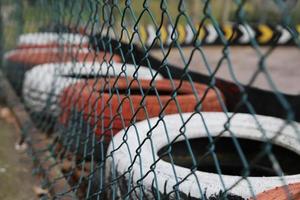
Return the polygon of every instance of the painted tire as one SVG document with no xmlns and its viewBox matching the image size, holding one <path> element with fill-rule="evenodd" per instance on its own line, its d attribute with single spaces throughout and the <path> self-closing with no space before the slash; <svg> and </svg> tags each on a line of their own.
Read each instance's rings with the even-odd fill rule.
<svg viewBox="0 0 300 200">
<path fill-rule="evenodd" d="M 266 191 L 257 195 L 255 199 L 258 200 L 285 200 L 289 199 L 289 197 L 294 200 L 299 200 L 300 198 L 300 183 L 296 183 L 294 184 L 290 184 L 287 186 L 277 187 L 273 189 Z"/>
<path fill-rule="evenodd" d="M 122 70 L 123 63 L 115 63 L 109 64 L 106 62 L 101 63 L 85 62 L 81 62 L 75 63 L 69 62 L 67 63 L 50 63 L 36 66 L 32 69 L 26 72 L 23 85 L 23 98 L 26 106 L 33 112 L 44 112 L 49 115 L 58 116 L 60 111 L 58 104 L 61 92 L 66 87 L 78 82 L 83 79 L 87 79 L 106 76 L 110 77 L 121 76 L 133 77 L 136 70 L 135 66 L 125 63 L 126 69 L 124 74 Z M 152 77 L 150 69 L 142 66 L 138 70 L 138 79 L 152 79 Z M 162 75 L 158 74 L 155 79 L 162 79 Z M 156 70 L 152 70 L 152 74 L 156 74 Z"/>
<path fill-rule="evenodd" d="M 43 32 L 39 32 L 37 33 L 29 33 L 20 35 L 20 36 L 17 43 L 17 49 L 41 48 L 48 48 L 68 46 L 69 47 L 88 47 L 89 39 L 88 37 L 80 34 L 67 33 L 63 33 L 57 34 L 59 33 Z"/>
<path fill-rule="evenodd" d="M 164 111 L 165 114 L 169 114 L 181 112 L 190 112 L 194 111 L 198 101 L 189 82 L 173 80 L 175 87 L 179 87 L 176 98 L 181 110 L 178 110 L 175 102 L 171 101 L 171 94 L 173 90 L 170 80 L 155 80 L 155 86 L 158 96 L 155 93 L 151 94 L 152 87 L 150 86 L 151 80 L 146 80 L 132 81 L 130 86 L 128 86 L 128 79 L 118 79 L 114 86 L 116 79 L 110 79 L 106 85 L 104 80 L 90 80 L 86 82 L 81 82 L 71 86 L 64 91 L 61 103 L 61 107 L 65 109 L 60 118 L 60 122 L 65 125 L 68 120 L 69 116 L 72 109 L 82 112 L 86 120 L 90 120 L 91 124 L 96 125 L 97 123 L 96 132 L 97 135 L 105 135 L 110 137 L 112 132 L 114 134 L 120 130 L 130 125 L 131 120 L 135 118 L 135 121 L 140 121 L 150 117 L 154 117 L 159 115 L 162 109 L 162 106 L 167 105 Z M 202 104 L 201 111 L 221 111 L 222 109 L 216 93 L 215 91 L 209 90 Z M 202 84 L 194 84 L 197 95 L 201 98 L 207 89 L 207 86 Z M 111 87 L 118 88 L 119 95 L 111 95 L 108 91 Z M 151 93 L 145 96 L 141 95 L 141 88 L 145 93 L 149 92 Z M 147 110 L 147 113 L 142 109 L 141 104 L 143 104 L 145 109 Z M 131 94 L 127 96 L 127 92 L 130 87 Z M 90 105 L 94 106 L 96 109 L 90 110 Z M 102 120 L 98 120 L 99 116 L 103 116 Z M 100 95 L 100 91 L 104 91 L 104 93 Z M 131 111 L 135 111 L 140 110 L 136 113 Z M 122 108 L 120 109 L 120 104 Z"/>
<path fill-rule="evenodd" d="M 158 158 L 158 151 L 163 147 L 171 143 L 167 141 L 172 141 L 177 138 L 176 142 L 186 139 L 207 138 L 207 130 L 209 130 L 211 136 L 218 136 L 224 129 L 224 125 L 229 121 L 224 113 L 207 113 L 203 112 L 202 114 L 205 122 L 205 126 L 200 116 L 189 113 L 182 114 L 183 120 L 186 124 L 184 130 L 181 117 L 177 114 L 164 117 L 164 123 L 158 123 L 159 118 L 154 118 L 150 120 L 137 123 L 129 128 L 126 134 L 124 130 L 116 135 L 110 145 L 107 152 L 106 171 L 106 183 L 117 183 L 110 187 L 119 198 L 123 197 L 127 193 L 131 190 L 132 198 L 137 198 L 139 194 L 143 194 L 145 198 L 154 199 L 154 195 L 163 195 L 160 197 L 174 198 L 174 188 L 178 181 L 183 181 L 177 187 L 181 199 L 203 199 L 200 192 L 199 187 L 207 198 L 214 196 L 224 190 L 218 174 L 201 171 L 196 171 L 191 176 L 191 169 L 171 164 L 163 160 Z M 263 128 L 268 139 L 278 136 L 274 141 L 275 144 L 283 147 L 292 151 L 299 157 L 300 153 L 299 136 L 295 129 L 299 131 L 300 127 L 299 123 L 294 123 L 295 130 L 290 126 L 283 129 L 279 137 L 278 132 L 286 122 L 280 119 L 270 117 L 255 115 L 256 118 Z M 228 191 L 232 199 L 250 198 L 252 195 L 249 188 L 250 183 L 254 194 L 282 185 L 281 177 L 273 176 L 269 177 L 247 177 L 248 182 L 244 179 Z M 243 138 L 257 141 L 267 141 L 262 139 L 262 133 L 258 127 L 256 122 L 252 116 L 248 114 L 235 114 L 230 123 L 230 130 L 234 133 L 237 138 Z M 223 175 L 222 177 L 225 187 L 229 188 L 242 178 L 236 175 Z M 284 176 L 284 179 L 288 184 L 300 181 L 300 174 Z M 229 132 L 223 132 L 222 137 L 230 137 Z M 185 131 L 185 138 L 179 131 Z M 154 125 L 158 125 L 153 130 L 149 131 Z M 144 143 L 142 143 L 147 137 L 149 139 Z M 131 160 L 137 156 L 134 162 Z M 175 171 L 178 180 L 175 179 Z M 143 146 L 138 150 L 141 143 Z M 189 117 L 192 118 L 186 122 Z M 153 167 L 154 161 L 157 161 Z M 144 184 L 142 186 L 136 183 Z M 108 195 L 110 200 L 112 196 Z"/>
<path fill-rule="evenodd" d="M 36 48 L 34 49 L 20 49 L 11 51 L 5 54 L 4 59 L 4 71 L 6 75 L 16 90 L 18 95 L 22 94 L 21 93 L 24 77 L 25 72 L 30 69 L 36 65 L 39 65 L 47 63 L 70 62 L 70 61 L 75 62 L 91 61 L 100 62 L 104 59 L 108 60 L 112 57 L 109 53 L 105 53 L 101 52 L 97 53 L 96 52 L 92 52 L 88 49 L 69 48 L 65 49 L 53 48 Z M 115 54 L 112 59 L 116 62 L 120 62 L 121 58 Z"/>
<path fill-rule="evenodd" d="M 131 102 L 126 100 L 124 92 L 128 87 L 125 79 L 119 78 L 116 84 L 119 91 L 119 95 L 111 95 L 105 91 L 101 96 L 99 91 L 103 84 L 104 79 L 100 79 L 96 81 L 90 80 L 85 83 L 81 82 L 73 85 L 64 90 L 60 105 L 62 110 L 59 120 L 61 126 L 64 134 L 70 134 L 62 136 L 62 138 L 68 138 L 73 141 L 85 141 L 82 146 L 86 146 L 88 152 L 95 152 L 95 160 L 101 160 L 101 154 L 105 153 L 112 136 L 129 125 L 134 113 L 130 112 L 132 108 L 137 110 L 143 98 L 140 94 L 130 94 Z M 185 95 L 179 95 L 177 99 L 182 112 L 193 111 L 197 101 L 188 82 L 182 82 L 181 86 L 179 90 L 181 93 L 185 92 Z M 135 117 L 136 121 L 140 121 L 150 117 L 158 116 L 160 112 L 160 107 L 156 95 L 150 95 L 145 98 L 144 105 L 148 112 L 148 116 L 144 113 L 138 112 Z M 156 84 L 162 105 L 164 105 L 171 99 L 170 94 L 166 95 L 161 94 L 164 91 L 173 91 L 169 80 L 157 80 Z M 211 90 L 204 100 L 202 109 L 208 111 L 221 110 L 216 94 Z M 173 101 L 164 109 L 166 114 L 179 112 L 176 107 Z M 195 84 L 196 90 L 201 97 L 207 86 L 198 84 Z M 150 80 L 139 80 L 144 92 L 149 88 Z M 86 157 L 80 149 L 78 152 L 79 157 L 83 157 L 88 160 L 93 153 L 88 153 Z M 123 110 L 118 116 L 118 110 L 120 99 L 125 99 L 122 104 Z M 104 86 L 106 89 L 113 86 L 115 79 L 112 79 Z M 138 87 L 137 83 L 135 80 L 130 87 L 132 91 Z M 74 124 L 78 123 L 80 120 L 81 127 L 74 128 Z M 175 86 L 179 86 L 181 81 L 174 81 Z M 100 140 L 105 148 L 99 148 Z M 93 138 L 96 132 L 96 139 Z M 94 130 L 91 132 L 88 130 Z"/>
<path fill-rule="evenodd" d="M 27 68 L 31 68 L 31 67 L 36 65 L 48 63 L 63 62 L 74 61 L 72 62 L 93 61 L 102 61 L 105 57 L 106 61 L 110 59 L 112 55 L 108 53 L 102 52 L 95 52 L 90 50 L 86 48 L 81 49 L 75 48 L 67 48 L 63 49 L 57 48 L 34 48 L 30 49 L 21 49 L 13 50 L 5 54 L 4 58 L 5 60 L 13 63 L 17 63 L 21 65 L 25 65 Z M 112 60 L 116 62 L 120 62 L 121 58 L 117 55 L 113 55 Z"/>
</svg>

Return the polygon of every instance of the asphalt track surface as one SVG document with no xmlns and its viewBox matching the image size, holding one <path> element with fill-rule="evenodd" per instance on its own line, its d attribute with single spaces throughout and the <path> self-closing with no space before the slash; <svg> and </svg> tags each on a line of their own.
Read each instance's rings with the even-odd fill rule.
<svg viewBox="0 0 300 200">
<path fill-rule="evenodd" d="M 299 83 L 300 79 L 300 49 L 296 47 L 278 47 L 268 55 L 265 60 L 265 65 L 267 70 L 278 90 L 284 93 L 295 95 L 299 95 L 300 93 Z M 244 84 L 248 84 L 250 80 L 259 66 L 260 56 L 252 47 L 238 46 L 238 47 L 229 47 L 229 57 L 232 64 L 232 68 L 237 80 Z M 190 70 L 206 74 L 209 74 L 205 63 L 205 59 L 212 71 L 215 69 L 223 55 L 222 51 L 224 46 L 206 46 L 201 49 L 203 54 L 201 55 L 200 51 L 196 51 L 193 55 L 189 68 Z M 184 67 L 183 59 L 178 49 L 173 49 L 168 56 L 168 62 L 180 67 Z M 268 90 L 272 90 L 264 73 L 259 73 L 252 85 L 258 88 Z M 226 80 L 233 81 L 232 76 L 230 73 L 228 62 L 223 61 L 216 75 L 218 77 Z M 187 62 L 191 56 L 192 48 L 185 47 L 182 52 L 186 61 Z M 150 53 L 155 57 L 159 59 L 163 59 L 163 54 L 161 50 L 154 50 Z M 267 52 L 268 47 L 262 47 L 260 50 L 263 56 Z"/>
</svg>

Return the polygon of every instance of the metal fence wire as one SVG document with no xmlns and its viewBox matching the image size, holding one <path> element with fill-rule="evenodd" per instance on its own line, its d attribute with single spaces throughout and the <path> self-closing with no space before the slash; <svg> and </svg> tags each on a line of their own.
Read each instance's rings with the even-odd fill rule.
<svg viewBox="0 0 300 200">
<path fill-rule="evenodd" d="M 300 199 L 300 105 L 299 88 L 300 6 L 297 0 L 250 1 L 244 0 L 146 0 L 140 1 L 118 0 L 1 0 L 1 40 L 2 72 L 21 101 L 30 117 L 24 120 L 21 143 L 29 143 L 28 152 L 35 164 L 34 174 L 41 178 L 41 186 L 49 193 L 43 193 L 42 198 L 67 199 L 255 199 Z M 35 131 L 28 126 L 32 121 Z"/>
</svg>

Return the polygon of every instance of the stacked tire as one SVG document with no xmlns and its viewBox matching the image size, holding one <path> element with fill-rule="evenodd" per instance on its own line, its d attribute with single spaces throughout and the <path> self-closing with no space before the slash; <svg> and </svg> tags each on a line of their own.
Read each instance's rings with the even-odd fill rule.
<svg viewBox="0 0 300 200">
<path fill-rule="evenodd" d="M 34 66 L 49 63 L 79 62 L 92 61 L 98 61 L 100 62 L 104 60 L 109 60 L 111 59 L 111 55 L 107 53 L 100 53 L 92 52 L 88 49 L 66 48 L 67 49 L 53 48 L 34 48 L 30 49 L 17 49 L 12 51 L 5 54 L 4 59 L 5 64 L 4 65 L 4 70 L 8 78 L 16 90 L 17 94 L 21 95 L 22 88 L 25 72 L 33 68 Z M 116 62 L 120 61 L 120 57 L 116 57 L 112 58 Z"/>
<path fill-rule="evenodd" d="M 89 38 L 86 36 L 80 34 L 70 33 L 59 33 L 61 34 L 50 32 L 38 32 L 36 33 L 29 33 L 20 35 L 20 36 L 17 42 L 17 49 L 21 49 L 44 48 L 53 48 L 70 47 L 87 48 L 89 45 Z"/>
<path fill-rule="evenodd" d="M 4 71 L 7 77 L 10 81 L 15 89 L 18 95 L 21 95 L 23 81 L 25 72 L 37 65 L 48 63 L 73 62 L 94 61 L 111 60 L 118 62 L 121 60 L 119 56 L 114 56 L 113 59 L 109 53 L 94 52 L 88 48 L 89 42 L 89 38 L 86 36 L 78 34 L 64 33 L 59 34 L 55 33 L 30 33 L 19 36 L 16 49 L 12 50 L 8 52 L 4 55 Z"/>
<path fill-rule="evenodd" d="M 280 129 L 286 123 L 280 119 L 258 115 L 254 117 L 248 114 L 214 113 L 203 112 L 199 114 L 189 113 L 170 115 L 163 118 L 155 118 L 137 123 L 133 126 L 116 134 L 108 148 L 106 167 L 106 183 L 111 184 L 107 198 L 122 199 L 126 197 L 133 199 L 216 199 L 247 199 L 259 193 L 286 184 L 292 184 L 300 181 L 299 157 L 300 153 L 299 136 L 297 132 L 300 127 L 299 123 Z M 211 170 L 218 164 L 222 171 L 225 167 L 222 162 L 228 163 L 234 168 L 240 161 L 238 152 L 235 158 L 230 160 L 226 154 L 226 147 L 217 144 L 222 137 L 232 141 L 234 147 L 234 140 L 240 141 L 244 139 L 261 142 L 266 149 L 271 140 L 273 146 L 277 145 L 286 152 L 292 151 L 276 157 L 277 151 L 273 148 L 272 155 L 275 156 L 279 165 L 283 167 L 282 172 L 273 166 L 272 160 L 268 159 L 268 155 L 262 157 L 259 161 L 248 168 L 240 163 L 240 167 L 250 173 L 243 176 L 242 169 L 240 174 L 221 174 L 201 169 L 201 163 L 210 162 L 210 167 L 205 169 Z M 191 153 L 187 150 L 193 140 L 207 138 L 206 144 L 195 145 Z M 203 159 L 197 160 L 197 155 L 193 153 L 199 148 L 208 148 L 199 156 Z M 257 173 L 252 166 L 256 167 L 261 170 L 260 176 L 251 176 L 252 172 Z M 212 159 L 206 161 L 204 155 L 216 156 L 217 164 Z M 230 129 L 225 128 L 230 116 Z M 271 175 L 267 173 L 266 168 L 274 170 Z M 253 155 L 257 156 L 261 149 L 256 149 Z M 189 160 L 190 165 L 183 164 L 183 160 Z M 188 151 L 186 156 L 181 155 L 183 151 Z M 250 150 L 239 146 L 244 151 Z M 264 136 L 260 131 L 264 129 Z M 251 148 L 261 147 L 256 145 Z M 181 165 L 176 164 L 176 159 Z M 177 146 L 181 142 L 183 146 Z M 281 130 L 280 135 L 277 130 Z M 232 151 L 237 152 L 237 148 Z M 192 160 L 192 155 L 196 160 Z M 174 154 L 177 150 L 178 155 Z M 200 169 L 194 168 L 200 166 Z"/>
<path fill-rule="evenodd" d="M 151 80 L 129 80 L 128 78 L 110 79 L 101 78 L 96 80 L 89 80 L 85 82 L 80 82 L 71 86 L 64 90 L 61 103 L 62 113 L 60 117 L 60 123 L 66 126 L 70 124 L 70 120 L 75 116 L 81 116 L 81 121 L 87 122 L 96 135 L 97 140 L 89 139 L 84 135 L 82 135 L 80 141 L 95 141 L 96 144 L 86 143 L 89 148 L 100 143 L 96 141 L 103 141 L 106 147 L 113 136 L 121 130 L 133 125 L 138 121 L 161 115 L 170 114 L 181 112 L 191 112 L 198 108 L 198 100 L 205 96 L 202 104 L 201 111 L 221 111 L 222 108 L 216 92 L 208 89 L 207 85 L 198 84 L 194 84 L 194 90 L 189 82 L 184 81 L 180 81 L 160 80 L 155 80 L 155 86 L 151 86 Z M 97 154 L 103 154 L 100 150 Z M 78 122 L 78 117 L 74 119 Z M 89 152 L 94 151 L 91 148 Z"/>
<path fill-rule="evenodd" d="M 25 104 L 31 113 L 49 126 L 56 124 L 59 136 L 59 145 L 73 154 L 77 163 L 88 161 L 96 161 L 99 165 L 90 177 L 88 194 L 94 199 L 100 198 L 115 199 L 223 199 L 248 199 L 258 194 L 257 199 L 261 200 L 284 196 L 283 192 L 286 188 L 291 189 L 293 197 L 299 197 L 300 166 L 299 124 L 292 122 L 292 126 L 284 127 L 285 121 L 272 117 L 244 114 L 223 113 L 223 96 L 217 88 L 211 88 L 206 85 L 179 80 L 164 79 L 157 71 L 145 67 L 121 63 L 121 56 L 89 50 L 89 38 L 79 34 L 35 33 L 20 36 L 16 49 L 9 52 L 4 56 L 4 71 L 19 95 L 22 95 Z M 265 155 L 253 164 L 254 156 L 263 151 L 255 150 L 261 146 L 270 154 L 276 157 L 278 166 L 273 166 Z M 207 156 L 199 158 L 196 153 Z M 104 195 L 104 188 L 110 188 Z M 229 152 L 239 152 L 235 156 Z M 272 151 L 268 149 L 271 142 Z M 239 161 L 242 156 L 243 162 Z"/>
<path fill-rule="evenodd" d="M 59 105 L 60 98 L 64 88 L 76 83 L 82 81 L 104 77 L 132 77 L 135 75 L 140 78 L 145 79 L 151 79 L 155 73 L 157 79 L 162 79 L 162 76 L 155 71 L 142 66 L 140 66 L 138 70 L 132 64 L 123 64 L 115 62 L 97 62 L 80 62 L 74 63 L 70 62 L 58 63 L 50 63 L 38 65 L 26 72 L 24 81 L 22 94 L 25 105 L 33 115 L 48 123 L 48 128 L 51 124 L 55 124 L 57 117 L 61 111 Z"/>
<path fill-rule="evenodd" d="M 90 80 L 77 83 L 65 89 L 60 103 L 62 111 L 59 122 L 65 127 L 63 130 L 70 130 L 63 132 L 62 141 L 64 147 L 71 150 L 80 163 L 84 160 L 95 161 L 101 166 L 94 173 L 91 190 L 89 192 L 94 198 L 103 197 L 103 193 L 98 191 L 103 191 L 105 171 L 103 164 L 105 163 L 107 157 L 105 155 L 108 146 L 112 138 L 121 130 L 125 130 L 129 127 L 134 127 L 136 122 L 156 116 L 181 112 L 191 112 L 198 108 L 200 111 L 221 111 L 222 107 L 219 101 L 217 92 L 208 89 L 208 86 L 195 83 L 193 87 L 189 82 L 183 81 L 172 81 L 163 79 L 154 81 L 154 85 L 151 85 L 152 80 L 139 79 L 139 80 L 126 78 L 110 79 L 101 78 L 96 80 Z M 200 98 L 202 103 L 198 104 Z"/>
<path fill-rule="evenodd" d="M 60 112 L 59 104 L 58 105 L 62 91 L 67 87 L 83 80 L 95 79 L 103 77 L 111 77 L 124 76 L 132 78 L 136 72 L 139 78 L 146 79 L 152 79 L 151 71 L 147 68 L 142 66 L 141 65 L 137 73 L 134 66 L 126 64 L 127 70 L 122 69 L 123 64 L 114 62 L 103 62 L 78 62 L 74 63 L 70 62 L 62 63 L 49 63 L 35 66 L 34 68 L 26 72 L 23 87 L 23 98 L 26 106 L 33 112 L 41 112 L 49 114 L 49 115 L 58 116 Z M 158 79 L 162 79 L 162 77 L 159 73 L 156 78 Z M 157 73 L 156 71 L 152 70 L 153 75 Z"/>
</svg>

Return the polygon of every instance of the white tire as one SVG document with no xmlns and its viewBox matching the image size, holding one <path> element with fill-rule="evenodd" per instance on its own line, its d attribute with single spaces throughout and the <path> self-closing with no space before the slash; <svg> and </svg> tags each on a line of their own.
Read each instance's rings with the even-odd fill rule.
<svg viewBox="0 0 300 200">
<path fill-rule="evenodd" d="M 109 64 L 105 62 L 101 64 L 102 63 L 83 62 L 85 63 L 50 63 L 37 66 L 26 72 L 23 87 L 23 98 L 26 106 L 33 112 L 43 112 L 56 117 L 60 111 L 58 104 L 59 102 L 60 94 L 64 88 L 81 80 L 82 80 L 83 76 L 93 77 L 100 76 L 110 76 L 112 77 L 120 75 L 121 76 L 132 77 L 136 71 L 136 67 L 130 64 L 125 64 L 126 68 L 123 73 L 122 68 L 123 64 L 119 63 L 115 63 Z M 137 71 L 136 76 L 140 79 L 152 79 L 156 71 L 142 66 Z M 156 79 L 161 79 L 163 78 L 159 73 Z"/>
<path fill-rule="evenodd" d="M 84 44 L 84 45 L 89 43 L 89 38 L 86 36 L 80 34 L 66 33 L 60 33 L 42 32 L 38 32 L 36 33 L 29 33 L 20 35 L 18 39 L 17 45 L 20 46 L 41 45 L 55 44 L 64 45 L 70 45 L 68 44 L 77 45 Z"/>
<path fill-rule="evenodd" d="M 70 48 L 42 48 L 16 49 L 6 52 L 3 57 L 4 64 L 2 69 L 16 91 L 17 95 L 21 95 L 22 93 L 23 83 L 26 70 L 27 71 L 33 67 L 39 64 L 55 62 L 65 59 L 71 60 L 74 55 L 74 60 L 77 56 L 77 55 L 81 56 L 85 54 L 89 54 L 90 50 L 86 48 L 79 49 L 78 47 L 74 47 Z M 96 55 L 91 54 L 91 56 L 96 57 Z"/>
<path fill-rule="evenodd" d="M 182 119 L 179 114 L 165 116 L 163 119 L 164 123 L 157 118 L 154 118 L 140 122 L 128 128 L 128 132 L 122 131 L 117 134 L 112 140 L 107 151 L 106 173 L 106 182 L 111 187 L 109 198 L 121 198 L 127 193 L 134 199 L 141 197 L 142 193 L 144 198 L 154 199 L 153 187 L 161 194 L 172 194 L 170 197 L 175 198 L 175 192 L 174 188 L 178 182 L 182 181 L 178 186 L 178 192 L 186 197 L 199 199 L 203 199 L 201 193 L 206 195 L 207 199 L 229 188 L 228 194 L 238 198 L 248 198 L 263 191 L 285 184 L 300 182 L 300 174 L 291 175 L 279 177 L 278 176 L 262 177 L 247 177 L 247 179 L 242 179 L 237 185 L 233 186 L 242 177 L 231 175 L 222 175 L 200 171 L 196 171 L 191 176 L 191 170 L 177 165 L 173 165 L 163 160 L 158 158 L 158 151 L 177 137 L 176 142 L 186 140 L 179 132 L 184 130 L 184 136 L 189 139 L 208 137 L 207 129 L 212 137 L 219 135 L 224 129 L 227 119 L 225 113 L 206 113 L 202 113 L 205 124 L 199 114 L 191 117 L 191 113 L 182 114 Z M 257 120 L 265 132 L 265 136 L 259 128 L 253 116 L 246 114 L 237 114 L 231 119 L 229 127 L 235 137 L 259 141 L 263 141 L 274 137 L 285 123 L 283 120 L 271 117 L 255 115 Z M 300 155 L 300 143 L 299 136 L 300 125 L 296 122 L 291 125 L 285 127 L 273 142 L 273 143 L 290 150 Z M 222 137 L 231 137 L 227 130 Z M 190 116 L 191 118 L 187 123 L 183 127 L 183 120 L 185 123 Z M 153 130 L 149 131 L 151 127 L 157 125 Z"/>
<path fill-rule="evenodd" d="M 25 58 L 29 55 L 34 57 L 37 58 L 37 56 L 41 56 L 38 54 L 43 53 L 54 53 L 52 54 L 58 53 L 62 54 L 63 53 L 67 54 L 68 53 L 75 56 L 77 54 L 83 53 L 87 53 L 92 52 L 87 48 L 82 48 L 80 49 L 76 47 L 64 48 L 54 48 L 48 47 L 50 48 L 39 48 L 21 49 L 16 49 L 6 52 L 3 57 L 4 61 L 19 62 L 20 62 L 20 59 L 24 59 Z M 16 61 L 11 57 L 16 57 L 17 55 L 18 59 Z"/>
</svg>

